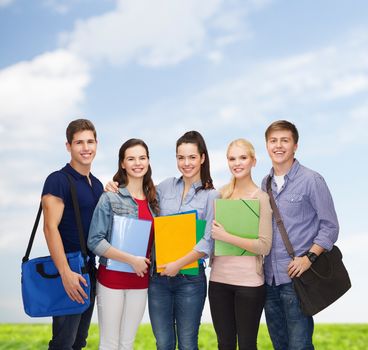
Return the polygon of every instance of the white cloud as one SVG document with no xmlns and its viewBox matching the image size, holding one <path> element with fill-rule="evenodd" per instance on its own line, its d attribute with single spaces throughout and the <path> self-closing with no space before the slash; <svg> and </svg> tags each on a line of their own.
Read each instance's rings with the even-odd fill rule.
<svg viewBox="0 0 368 350">
<path fill-rule="evenodd" d="M 220 118 L 225 121 L 230 121 L 236 118 L 240 111 L 238 107 L 237 106 L 233 106 L 229 105 L 231 106 L 224 106 L 224 107 L 220 109 L 219 114 Z"/>
<path fill-rule="evenodd" d="M 8 6 L 14 2 L 16 0 L 0 0 L 0 7 L 4 7 Z"/>
<path fill-rule="evenodd" d="M 358 73 L 356 74 L 350 74 L 346 76 L 339 77 L 331 81 L 331 87 L 330 85 L 331 90 L 327 92 L 326 97 L 331 99 L 335 99 L 341 97 L 347 97 L 368 89 L 368 76 L 365 74 Z"/>
<path fill-rule="evenodd" d="M 208 60 L 215 64 L 221 63 L 223 60 L 223 53 L 220 51 L 212 51 L 207 54 L 207 58 L 210 59 Z"/>
<path fill-rule="evenodd" d="M 82 21 L 78 21 L 73 32 L 65 33 L 61 36 L 63 44 L 74 52 L 93 61 L 107 61 L 113 64 L 122 64 L 132 61 L 144 65 L 153 67 L 176 64 L 196 54 L 208 51 L 210 60 L 218 61 L 221 56 L 210 52 L 218 50 L 224 46 L 237 41 L 245 34 L 245 17 L 248 11 L 239 11 L 243 7 L 258 7 L 251 4 L 244 5 L 237 1 L 228 9 L 228 4 L 221 0 L 165 0 L 149 1 L 119 0 L 116 10 Z"/>
<path fill-rule="evenodd" d="M 2 211 L 1 218 L 11 221 L 5 210 L 9 210 L 15 206 L 20 210 L 30 203 L 37 203 L 41 189 L 41 182 L 49 171 L 49 167 L 53 167 L 56 161 L 60 167 L 60 155 L 67 154 L 64 147 L 65 137 L 65 125 L 67 120 L 74 119 L 80 110 L 80 105 L 84 98 L 84 89 L 90 80 L 88 65 L 73 54 L 64 50 L 60 50 L 43 54 L 30 61 L 17 63 L 0 71 L 0 130 L 1 134 L 0 143 L 0 175 L 2 180 L 0 184 L 0 204 Z M 16 221 L 16 227 L 22 226 L 24 222 Z M 46 156 L 48 161 L 43 161 Z"/>
<path fill-rule="evenodd" d="M 335 46 L 329 46 L 318 50 L 276 60 L 270 60 L 257 63 L 247 67 L 236 76 L 212 86 L 193 96 L 192 101 L 186 101 L 185 105 L 195 105 L 194 117 L 199 115 L 203 118 L 212 118 L 210 127 L 218 127 L 221 121 L 227 121 L 230 127 L 261 124 L 274 115 L 283 115 L 296 112 L 304 114 L 304 108 L 316 114 L 320 113 L 318 107 L 328 103 L 330 113 L 341 121 L 345 120 L 352 130 L 359 128 L 364 131 L 367 121 L 367 107 L 358 94 L 368 93 L 368 30 L 364 37 L 361 31 L 359 40 L 353 35 Z M 346 105 L 344 114 L 339 110 L 330 109 L 343 99 L 347 99 L 353 96 L 358 97 L 354 104 Z M 334 128 L 335 135 L 339 128 L 339 122 L 329 126 L 331 132 Z"/>
<path fill-rule="evenodd" d="M 340 153 L 341 149 L 350 145 L 365 143 L 367 139 L 364 134 L 368 126 L 368 107 L 365 100 L 360 97 L 368 91 L 368 32 L 360 32 L 359 41 L 354 33 L 343 40 L 337 37 L 336 44 L 316 50 L 274 60 L 266 60 L 246 66 L 234 76 L 193 92 L 188 98 L 174 98 L 159 100 L 153 105 L 148 106 L 146 111 L 134 116 L 133 120 L 139 119 L 144 122 L 145 137 L 150 138 L 151 130 L 155 128 L 159 119 L 162 134 L 168 137 L 152 140 L 155 146 L 162 149 L 174 143 L 173 135 L 177 136 L 189 128 L 205 132 L 211 138 L 246 137 L 255 143 L 260 136 L 262 139 L 255 145 L 258 150 L 263 150 L 263 129 L 275 116 L 294 116 L 299 126 L 303 125 L 307 133 L 313 137 L 308 147 L 303 148 L 303 155 L 332 155 Z M 134 122 L 124 128 L 127 133 L 135 128 Z M 174 115 L 177 122 L 172 123 Z M 329 130 L 327 133 L 320 130 Z"/>
<path fill-rule="evenodd" d="M 206 36 L 205 28 L 202 21 L 209 17 L 219 6 L 219 1 L 206 1 L 202 2 L 161 0 L 154 1 L 119 1 L 117 10 L 106 14 L 83 21 L 78 22 L 74 32 L 68 35 L 69 48 L 73 51 L 93 59 L 106 59 L 113 63 L 124 63 L 135 58 L 143 65 L 156 66 L 168 64 L 174 64 L 190 56 L 199 49 Z"/>
<path fill-rule="evenodd" d="M 87 65 L 75 55 L 65 50 L 59 50 L 37 56 L 31 61 L 17 63 L 0 71 L 0 98 L 1 102 L 0 109 L 0 124 L 3 136 L 0 140 L 1 149 L 28 149 L 30 139 L 41 138 L 50 134 L 48 128 L 59 121 L 63 121 L 78 111 L 78 105 L 84 100 L 84 90 L 90 79 Z"/>
<path fill-rule="evenodd" d="M 43 182 L 48 173 L 69 160 L 64 146 L 66 121 L 73 119 L 80 110 L 80 105 L 84 99 L 84 90 L 89 82 L 90 78 L 88 65 L 75 55 L 65 50 L 56 51 L 42 54 L 29 61 L 19 62 L 0 71 L 0 160 L 1 164 L 0 171 L 0 220 L 3 224 L 0 229 L 0 245 L 1 257 L 5 254 L 16 254 L 20 264 L 20 254 L 24 254 L 25 248 L 38 207 Z M 45 256 L 45 244 L 42 232 L 39 232 L 35 242 L 34 254 L 41 247 Z"/>
</svg>

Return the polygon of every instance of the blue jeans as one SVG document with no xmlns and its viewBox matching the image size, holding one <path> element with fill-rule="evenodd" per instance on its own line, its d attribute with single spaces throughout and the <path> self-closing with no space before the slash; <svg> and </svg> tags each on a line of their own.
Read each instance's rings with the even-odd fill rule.
<svg viewBox="0 0 368 350">
<path fill-rule="evenodd" d="M 292 283 L 288 283 L 277 286 L 274 285 L 270 286 L 266 284 L 266 294 L 265 313 L 268 330 L 275 350 L 313 350 L 314 348 L 312 341 L 314 326 L 313 317 L 304 315 L 301 310 L 298 297 L 295 292 Z"/>
<path fill-rule="evenodd" d="M 206 278 L 203 266 L 201 266 L 199 275 L 195 276 L 185 275 L 179 274 L 174 277 L 161 276 L 156 273 L 151 277 L 148 292 L 148 299 L 149 313 L 152 327 L 156 340 L 156 345 L 158 350 L 174 350 L 176 347 L 176 337 L 178 341 L 179 350 L 198 350 L 198 335 L 201 317 L 206 297 Z"/>
<path fill-rule="evenodd" d="M 49 350 L 79 350 L 85 347 L 87 343 L 88 332 L 93 312 L 95 300 L 96 285 L 95 272 L 93 266 L 93 272 L 90 273 L 91 288 L 90 303 L 90 307 L 81 314 L 61 316 L 53 317 L 52 330 L 52 338 L 49 343 Z"/>
</svg>

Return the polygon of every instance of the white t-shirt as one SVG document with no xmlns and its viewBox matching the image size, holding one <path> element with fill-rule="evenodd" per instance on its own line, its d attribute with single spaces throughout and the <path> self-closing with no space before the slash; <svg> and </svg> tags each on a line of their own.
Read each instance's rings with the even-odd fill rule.
<svg viewBox="0 0 368 350">
<path fill-rule="evenodd" d="M 274 174 L 274 178 L 277 185 L 277 189 L 279 193 L 285 181 L 284 179 L 284 175 L 277 176 L 275 175 Z"/>
</svg>

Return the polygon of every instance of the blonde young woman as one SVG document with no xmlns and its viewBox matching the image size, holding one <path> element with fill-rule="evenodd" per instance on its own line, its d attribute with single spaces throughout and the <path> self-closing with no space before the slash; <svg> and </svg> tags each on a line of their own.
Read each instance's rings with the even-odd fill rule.
<svg viewBox="0 0 368 350">
<path fill-rule="evenodd" d="M 265 301 L 265 290 L 263 268 L 263 256 L 269 253 L 272 241 L 272 213 L 267 194 L 260 189 L 252 180 L 251 171 L 256 164 L 255 152 L 251 143 L 243 139 L 237 139 L 229 144 L 227 152 L 228 165 L 232 176 L 231 181 L 220 190 L 221 197 L 225 199 L 259 199 L 260 205 L 259 239 L 253 239 L 241 238 L 228 233 L 220 224 L 214 221 L 212 227 L 212 238 L 229 243 L 256 254 L 256 256 L 213 256 L 209 287 L 209 299 L 212 318 L 218 341 L 218 349 L 236 349 L 237 341 L 240 350 L 250 350 L 257 349 L 257 337 L 260 320 Z"/>
</svg>

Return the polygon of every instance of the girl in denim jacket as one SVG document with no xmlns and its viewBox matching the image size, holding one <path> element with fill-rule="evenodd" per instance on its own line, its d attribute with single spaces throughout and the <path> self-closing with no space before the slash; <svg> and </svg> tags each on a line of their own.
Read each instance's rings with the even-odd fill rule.
<svg viewBox="0 0 368 350">
<path fill-rule="evenodd" d="M 149 315 L 158 350 L 175 350 L 177 339 L 179 349 L 188 349 L 193 350 L 198 349 L 198 335 L 201 317 L 207 292 L 206 276 L 202 259 L 211 255 L 213 248 L 213 241 L 211 237 L 211 227 L 214 216 L 214 199 L 220 196 L 214 188 L 210 172 L 209 156 L 205 142 L 201 134 L 196 131 L 188 131 L 176 141 L 176 150 L 177 166 L 182 176 L 178 178 L 167 178 L 156 187 L 160 210 L 160 215 L 169 215 L 192 210 L 196 210 L 199 218 L 207 221 L 204 237 L 198 242 L 191 252 L 177 260 L 159 267 L 165 269 L 160 273 L 155 272 L 155 260 L 152 263 L 154 270 L 150 279 L 148 294 Z M 197 260 L 201 261 L 198 275 L 185 275 L 179 273 L 180 268 Z M 112 181 L 105 188 L 109 191 L 116 191 L 116 187 Z"/>
<path fill-rule="evenodd" d="M 158 204 L 156 198 L 156 193 L 151 176 L 148 147 L 141 139 L 130 139 L 121 146 L 119 154 L 118 170 L 113 179 L 119 186 L 117 193 L 107 192 L 103 193 L 95 209 L 90 228 L 88 242 L 88 246 L 95 254 L 100 256 L 100 263 L 97 275 L 97 303 L 100 337 L 99 350 L 133 349 L 136 332 L 143 316 L 147 298 L 149 260 L 153 239 L 153 229 L 151 233 L 146 256 L 135 256 L 111 246 L 111 236 L 113 217 L 117 215 L 152 221 L 154 216 L 158 213 Z M 133 273 L 110 270 L 106 268 L 108 258 L 129 264 L 134 269 Z"/>
</svg>

